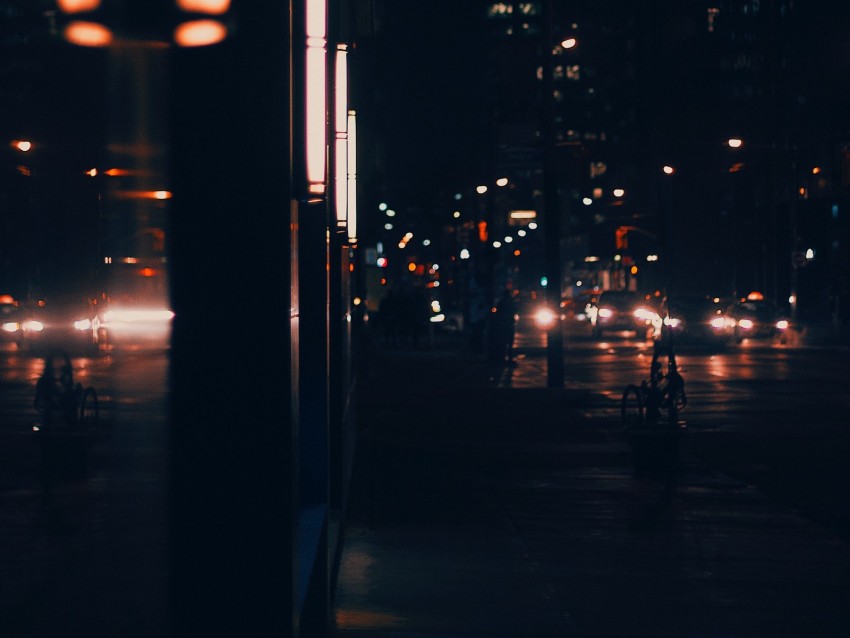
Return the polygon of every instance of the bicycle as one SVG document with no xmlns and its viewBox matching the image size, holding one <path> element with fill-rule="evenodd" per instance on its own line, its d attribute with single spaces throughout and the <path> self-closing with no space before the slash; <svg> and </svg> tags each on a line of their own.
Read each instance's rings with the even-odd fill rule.
<svg viewBox="0 0 850 638">
<path fill-rule="evenodd" d="M 675 352 L 669 343 L 655 342 L 649 378 L 642 381 L 640 385 L 630 384 L 625 387 L 621 401 L 621 418 L 623 426 L 628 430 L 638 427 L 679 427 L 679 413 L 688 404 L 684 386 L 684 380 L 679 372 Z M 666 366 L 660 361 L 667 358 Z"/>
<path fill-rule="evenodd" d="M 46 357 L 43 371 L 37 382 L 33 406 L 41 416 L 40 423 L 33 426 L 33 431 L 39 433 L 50 432 L 94 436 L 98 430 L 100 412 L 97 392 L 93 386 L 84 387 L 80 382 L 74 382 L 71 362 L 68 354 L 60 350 L 54 350 Z"/>
</svg>

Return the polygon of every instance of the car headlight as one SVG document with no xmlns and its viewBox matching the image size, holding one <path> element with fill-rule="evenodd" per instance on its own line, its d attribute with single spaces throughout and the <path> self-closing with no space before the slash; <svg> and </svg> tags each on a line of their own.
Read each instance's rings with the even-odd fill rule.
<svg viewBox="0 0 850 638">
<path fill-rule="evenodd" d="M 7 322 L 2 325 L 3 331 L 8 332 L 17 332 L 21 326 L 16 322 Z"/>
<path fill-rule="evenodd" d="M 674 328 L 679 326 L 683 322 L 679 319 L 674 317 L 665 317 L 663 321 L 664 325 Z"/>
<path fill-rule="evenodd" d="M 82 319 L 74 322 L 74 328 L 81 331 L 90 330 L 92 327 L 92 321 L 89 319 Z"/>
<path fill-rule="evenodd" d="M 752 320 L 748 319 L 742 319 L 738 320 L 738 326 L 744 329 L 752 329 L 754 324 Z"/>
<path fill-rule="evenodd" d="M 784 330 L 788 328 L 790 323 L 786 320 L 778 320 L 776 324 L 776 328 L 780 330 Z"/>
<path fill-rule="evenodd" d="M 534 314 L 534 319 L 537 324 L 542 327 L 548 327 L 554 324 L 556 319 L 556 315 L 550 308 L 539 308 Z"/>
<path fill-rule="evenodd" d="M 598 317 L 604 318 L 608 318 L 612 316 L 614 312 L 610 309 L 606 308 L 600 308 L 597 313 Z"/>
<path fill-rule="evenodd" d="M 710 324 L 712 328 L 719 330 L 724 328 L 728 325 L 726 319 L 718 316 L 711 319 Z"/>
<path fill-rule="evenodd" d="M 655 320 L 657 313 L 645 308 L 641 307 L 634 310 L 633 315 L 638 319 L 651 323 Z"/>
<path fill-rule="evenodd" d="M 35 320 L 26 320 L 22 326 L 25 330 L 35 332 L 40 332 L 44 330 L 44 325 L 41 321 Z"/>
</svg>

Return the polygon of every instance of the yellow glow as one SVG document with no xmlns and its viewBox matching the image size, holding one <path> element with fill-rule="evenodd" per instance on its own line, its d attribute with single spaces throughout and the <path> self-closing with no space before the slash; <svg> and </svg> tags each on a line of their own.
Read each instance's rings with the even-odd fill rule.
<svg viewBox="0 0 850 638">
<path fill-rule="evenodd" d="M 813 167 L 812 172 L 814 174 L 818 174 L 820 173 L 822 169 L 821 168 L 816 166 L 817 167 Z"/>
<path fill-rule="evenodd" d="M 325 53 L 323 41 L 315 43 L 308 43 L 306 54 L 306 110 L 305 117 L 306 123 L 307 179 L 310 185 L 310 192 L 317 193 L 324 193 L 326 144 L 326 82 Z"/>
<path fill-rule="evenodd" d="M 65 40 L 72 44 L 89 47 L 104 47 L 112 43 L 113 37 L 112 32 L 106 27 L 101 24 L 93 22 L 77 21 L 73 21 L 67 25 L 64 31 L 64 36 Z"/>
<path fill-rule="evenodd" d="M 177 0 L 178 7 L 185 12 L 193 12 L 214 15 L 220 15 L 226 13 L 230 7 L 230 0 Z"/>
<path fill-rule="evenodd" d="M 93 11 L 100 7 L 100 0 L 57 0 L 58 8 L 64 13 L 69 14 Z"/>
<path fill-rule="evenodd" d="M 173 195 L 170 191 L 164 190 L 149 191 L 139 190 L 118 190 L 113 192 L 113 196 L 118 199 L 149 199 L 164 200 L 171 199 Z"/>
<path fill-rule="evenodd" d="M 209 46 L 223 41 L 227 36 L 227 29 L 222 23 L 216 20 L 196 20 L 182 23 L 175 29 L 173 39 L 176 44 L 183 47 L 188 47 Z"/>
</svg>

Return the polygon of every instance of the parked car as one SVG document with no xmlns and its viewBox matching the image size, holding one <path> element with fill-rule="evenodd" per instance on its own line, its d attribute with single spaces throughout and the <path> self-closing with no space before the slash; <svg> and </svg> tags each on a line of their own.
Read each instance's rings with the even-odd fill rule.
<svg viewBox="0 0 850 638">
<path fill-rule="evenodd" d="M 751 293 L 748 297 L 734 302 L 728 309 L 728 314 L 734 321 L 734 340 L 739 343 L 746 339 L 772 340 L 783 337 L 790 325 L 789 319 L 778 307 L 775 303 L 756 294 Z"/>
<path fill-rule="evenodd" d="M 597 338 L 602 336 L 604 332 L 623 331 L 635 332 L 639 336 L 653 334 L 659 316 L 656 304 L 652 298 L 634 291 L 624 290 L 607 290 L 600 292 L 596 300 L 589 303 L 586 312 L 592 327 L 592 335 Z"/>
<path fill-rule="evenodd" d="M 89 353 L 97 351 L 104 333 L 98 306 L 93 300 L 85 297 L 70 296 L 43 299 L 25 305 L 21 315 L 21 324 L 20 346 L 24 351 L 42 353 L 56 348 L 68 351 Z"/>
<path fill-rule="evenodd" d="M 727 312 L 728 304 L 716 297 L 695 295 L 683 295 L 666 299 L 662 305 L 660 327 L 655 333 L 657 338 L 662 339 L 671 338 L 676 343 L 721 348 L 729 344 L 734 337 L 735 321 Z"/>
<path fill-rule="evenodd" d="M 5 343 L 15 343 L 19 342 L 21 333 L 20 329 L 21 313 L 19 304 L 12 295 L 4 294 L 0 296 L 0 342 Z"/>
</svg>

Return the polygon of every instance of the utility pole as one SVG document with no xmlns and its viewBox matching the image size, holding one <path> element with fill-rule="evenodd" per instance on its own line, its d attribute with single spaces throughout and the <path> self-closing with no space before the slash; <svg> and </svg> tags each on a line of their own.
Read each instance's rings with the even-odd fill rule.
<svg viewBox="0 0 850 638">
<path fill-rule="evenodd" d="M 544 40 L 541 47 L 544 93 L 542 100 L 542 125 L 544 197 L 544 274 L 547 280 L 546 291 L 546 300 L 556 314 L 556 321 L 549 327 L 547 335 L 547 386 L 551 388 L 564 388 L 563 334 L 560 307 L 562 282 L 561 267 L 561 235 L 560 200 L 557 181 L 555 133 L 554 129 L 555 111 L 553 65 L 554 21 L 552 0 L 545 0 L 545 17 Z"/>
</svg>

